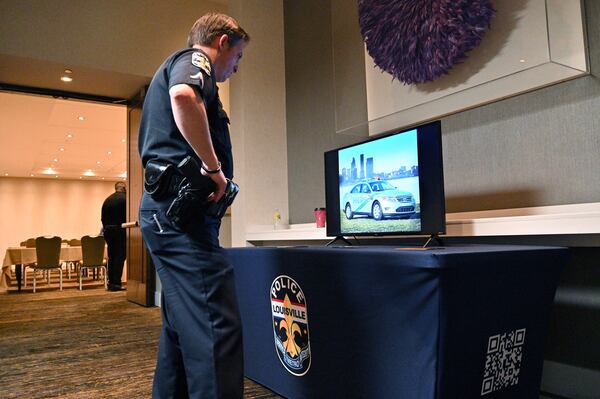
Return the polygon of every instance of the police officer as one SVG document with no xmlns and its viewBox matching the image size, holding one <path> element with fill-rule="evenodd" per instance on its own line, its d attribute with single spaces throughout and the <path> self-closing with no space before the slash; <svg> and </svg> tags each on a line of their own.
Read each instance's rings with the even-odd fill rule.
<svg viewBox="0 0 600 399">
<path fill-rule="evenodd" d="M 153 398 L 243 398 L 243 366 L 241 324 L 234 287 L 233 270 L 224 257 L 218 241 L 220 219 L 200 214 L 183 227 L 173 222 L 166 214 L 181 184 L 181 177 L 176 173 L 165 173 L 154 180 L 166 180 L 162 197 L 143 193 L 140 209 L 141 230 L 162 284 L 161 307 L 163 321 L 153 386 Z M 140 127 L 139 150 L 148 179 L 148 165 L 157 162 L 166 165 L 177 165 L 189 155 L 194 159 L 204 175 L 210 177 L 216 186 L 208 200 L 218 201 L 224 193 L 227 178 L 233 178 L 233 163 L 227 117 L 220 102 L 216 82 L 224 82 L 236 71 L 249 37 L 236 20 L 226 15 L 210 13 L 203 16 L 195 22 L 188 36 L 188 48 L 176 52 L 167 58 L 154 75 L 145 99 Z"/>
</svg>

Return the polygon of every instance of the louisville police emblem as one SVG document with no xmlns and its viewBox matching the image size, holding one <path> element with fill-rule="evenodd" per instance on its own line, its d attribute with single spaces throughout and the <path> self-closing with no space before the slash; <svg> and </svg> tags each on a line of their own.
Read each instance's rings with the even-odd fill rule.
<svg viewBox="0 0 600 399">
<path fill-rule="evenodd" d="M 288 276 L 282 275 L 275 278 L 271 286 L 270 294 L 276 352 L 283 366 L 293 375 L 302 376 L 308 372 L 311 361 L 308 318 L 306 299 L 302 290 L 297 282 Z"/>
<path fill-rule="evenodd" d="M 204 54 L 200 52 L 194 52 L 192 55 L 192 64 L 197 67 L 201 69 L 209 76 L 211 76 L 211 67 L 210 62 L 207 56 Z"/>
</svg>

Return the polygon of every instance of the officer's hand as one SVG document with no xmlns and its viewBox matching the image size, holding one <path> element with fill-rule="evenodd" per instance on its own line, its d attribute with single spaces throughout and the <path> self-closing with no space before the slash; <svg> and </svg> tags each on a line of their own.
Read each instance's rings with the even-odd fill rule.
<svg viewBox="0 0 600 399">
<path fill-rule="evenodd" d="M 219 201 L 223 195 L 226 189 L 227 181 L 222 171 L 219 171 L 219 173 L 207 174 L 217 185 L 217 189 L 213 193 L 209 195 L 208 200 L 214 202 Z"/>
</svg>

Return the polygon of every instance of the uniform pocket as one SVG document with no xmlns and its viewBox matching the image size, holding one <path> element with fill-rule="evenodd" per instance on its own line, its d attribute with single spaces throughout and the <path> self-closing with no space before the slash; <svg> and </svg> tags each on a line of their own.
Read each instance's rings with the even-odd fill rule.
<svg viewBox="0 0 600 399">
<path fill-rule="evenodd" d="M 157 215 L 161 212 L 159 210 L 151 209 L 140 209 L 140 226 L 143 231 L 151 231 L 157 233 L 164 232 L 164 228 Z"/>
</svg>

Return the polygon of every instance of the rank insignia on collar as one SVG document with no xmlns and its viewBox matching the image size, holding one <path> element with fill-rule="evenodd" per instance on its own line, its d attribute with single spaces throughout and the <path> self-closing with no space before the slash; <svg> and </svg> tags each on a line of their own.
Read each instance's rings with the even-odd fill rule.
<svg viewBox="0 0 600 399">
<path fill-rule="evenodd" d="M 192 55 L 192 64 L 197 67 L 198 67 L 204 71 L 208 76 L 211 76 L 211 65 L 209 60 L 208 57 L 204 54 L 200 52 L 194 52 Z"/>
</svg>

